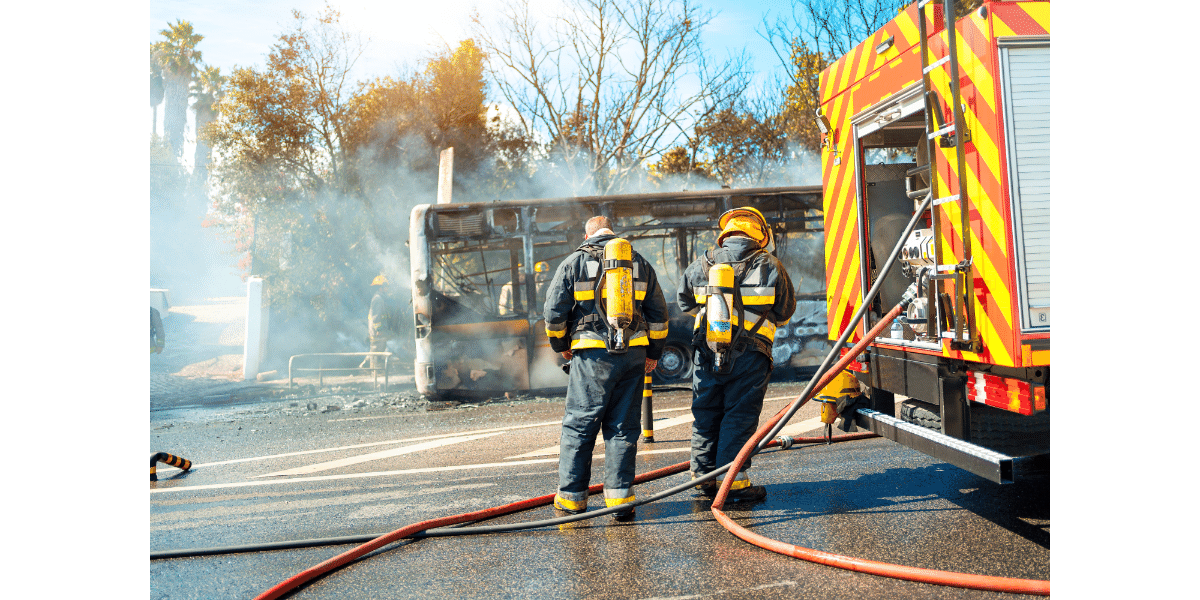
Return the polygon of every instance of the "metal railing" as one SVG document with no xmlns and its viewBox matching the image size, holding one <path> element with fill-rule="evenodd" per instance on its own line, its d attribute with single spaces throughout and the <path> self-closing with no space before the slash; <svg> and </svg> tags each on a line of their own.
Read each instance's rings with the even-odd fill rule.
<svg viewBox="0 0 1200 600">
<path fill-rule="evenodd" d="M 389 380 L 388 376 L 390 363 L 393 354 L 389 352 L 359 352 L 355 353 L 323 353 L 294 355 L 290 357 L 288 366 L 289 376 L 289 389 L 294 388 L 294 380 L 296 372 L 316 372 L 318 377 L 318 387 L 323 386 L 324 374 L 328 372 L 353 372 L 372 371 L 374 387 L 379 388 L 379 371 L 383 372 L 384 385 L 383 390 L 388 391 Z M 364 367 L 325 367 L 324 359 L 334 357 L 350 357 L 383 357 L 383 367 L 368 366 Z M 311 359 L 316 358 L 318 362 L 316 367 L 300 367 L 296 366 L 297 359 Z"/>
</svg>

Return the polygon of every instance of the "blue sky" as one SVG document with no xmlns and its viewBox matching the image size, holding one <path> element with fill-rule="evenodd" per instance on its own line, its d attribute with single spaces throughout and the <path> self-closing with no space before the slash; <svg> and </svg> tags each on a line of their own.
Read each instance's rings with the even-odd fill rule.
<svg viewBox="0 0 1200 600">
<path fill-rule="evenodd" d="M 434 2 L 383 2 L 371 0 L 330 1 L 341 12 L 343 25 L 371 40 L 356 70 L 356 80 L 396 74 L 416 65 L 448 43 L 452 46 L 469 35 L 469 14 L 477 6 L 486 21 L 488 7 L 497 4 L 472 0 L 438 0 Z M 292 8 L 313 16 L 326 4 L 325 0 L 263 0 L 255 1 L 209 0 L 202 2 L 175 0 L 151 0 L 146 28 L 149 43 L 161 39 L 159 32 L 176 19 L 188 20 L 205 39 L 199 45 L 205 63 L 220 67 L 224 74 L 230 73 L 234 66 L 262 65 L 272 43 L 290 25 Z M 735 0 L 711 0 L 698 3 L 701 7 L 717 13 L 705 32 L 705 45 L 714 58 L 724 58 L 728 53 L 747 52 L 756 71 L 783 76 L 782 67 L 769 45 L 759 33 L 764 15 L 787 11 L 790 3 L 777 0 L 762 2 L 739 2 Z M 559 3 L 549 0 L 535 0 L 535 4 L 555 6 Z"/>
</svg>

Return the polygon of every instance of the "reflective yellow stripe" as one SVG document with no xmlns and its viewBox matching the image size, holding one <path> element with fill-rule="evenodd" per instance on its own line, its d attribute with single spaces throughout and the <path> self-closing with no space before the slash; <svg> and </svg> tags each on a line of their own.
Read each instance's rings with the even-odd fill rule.
<svg viewBox="0 0 1200 600">
<path fill-rule="evenodd" d="M 547 326 L 546 331 L 547 336 L 551 338 L 560 338 L 565 337 L 567 333 L 565 329 L 561 330 L 553 330 L 548 327 Z"/>
<path fill-rule="evenodd" d="M 664 329 L 660 331 L 652 329 L 649 332 L 648 337 L 651 339 L 662 339 L 668 336 L 668 331 Z"/>
<path fill-rule="evenodd" d="M 634 502 L 637 498 L 633 495 L 626 498 L 620 498 L 616 499 L 606 498 L 605 501 L 606 507 L 611 507 L 616 506 L 627 503 Z"/>
<path fill-rule="evenodd" d="M 556 494 L 554 501 L 555 508 L 563 508 L 575 511 L 586 510 L 587 504 L 587 500 L 579 501 L 571 501 Z"/>
<path fill-rule="evenodd" d="M 772 294 L 771 296 L 743 296 L 742 301 L 743 305 L 770 305 L 774 304 L 775 298 Z"/>
<path fill-rule="evenodd" d="M 571 345 L 571 350 L 579 349 L 602 348 L 607 348 L 603 339 L 579 339 L 573 341 Z M 644 337 L 633 338 L 628 342 L 628 346 L 648 346 L 649 342 L 648 337 Z"/>
<path fill-rule="evenodd" d="M 595 290 L 578 291 L 578 290 L 574 292 L 574 299 L 577 301 L 590 301 L 595 299 Z M 642 290 L 634 291 L 634 296 L 635 300 L 644 300 L 647 291 Z M 602 289 L 601 294 L 601 298 L 607 298 L 607 291 Z"/>
</svg>

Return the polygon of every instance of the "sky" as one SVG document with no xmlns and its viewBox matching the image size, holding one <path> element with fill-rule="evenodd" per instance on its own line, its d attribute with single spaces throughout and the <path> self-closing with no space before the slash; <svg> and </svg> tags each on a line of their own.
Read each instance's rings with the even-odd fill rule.
<svg viewBox="0 0 1200 600">
<path fill-rule="evenodd" d="M 374 0 L 332 1 L 328 3 L 341 12 L 343 26 L 348 30 L 358 32 L 368 40 L 365 51 L 354 71 L 354 79 L 363 80 L 408 72 L 439 50 L 453 46 L 470 35 L 470 15 L 476 8 L 486 23 L 497 3 L 474 0 L 439 0 L 435 2 L 385 2 Z M 237 66 L 263 66 L 270 48 L 280 34 L 291 26 L 293 8 L 309 15 L 316 15 L 326 4 L 326 0 L 261 0 L 253 2 L 226 0 L 195 2 L 179 0 L 150 0 L 146 26 L 147 42 L 162 40 L 161 31 L 178 19 L 191 21 L 195 32 L 205 36 L 198 46 L 205 64 L 219 67 L 226 76 Z M 763 17 L 773 17 L 788 9 L 791 3 L 778 0 L 751 2 L 731 0 L 700 1 L 699 6 L 715 14 L 704 33 L 704 45 L 714 60 L 745 51 L 760 82 L 770 77 L 784 77 L 783 67 L 769 44 L 761 34 Z M 534 0 L 534 5 L 548 11 L 554 11 L 560 3 L 553 0 Z M 498 97 L 498 91 L 492 89 L 492 98 Z"/>
</svg>

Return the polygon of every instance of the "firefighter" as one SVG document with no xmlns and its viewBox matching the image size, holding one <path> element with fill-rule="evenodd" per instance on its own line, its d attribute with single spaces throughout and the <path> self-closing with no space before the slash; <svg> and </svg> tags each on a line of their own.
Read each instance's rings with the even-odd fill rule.
<svg viewBox="0 0 1200 600">
<path fill-rule="evenodd" d="M 371 286 L 376 291 L 369 305 L 368 320 L 369 352 L 387 352 L 387 344 L 393 333 L 389 292 L 389 282 L 385 275 L 381 274 L 373 279 Z M 381 369 L 384 364 L 384 356 L 367 356 L 358 367 L 361 368 Z"/>
<path fill-rule="evenodd" d="M 559 485 L 553 506 L 571 515 L 586 511 L 595 436 L 602 431 L 605 444 L 604 496 L 607 507 L 633 502 L 634 461 L 640 430 L 640 410 L 644 377 L 654 369 L 665 345 L 668 325 L 667 307 L 653 267 L 612 231 L 611 219 L 601 216 L 590 219 L 585 225 L 585 242 L 564 260 L 550 279 L 544 310 L 546 330 L 552 349 L 570 361 L 568 390 L 560 440 Z M 617 520 L 633 519 L 633 508 L 615 513 Z"/>
<path fill-rule="evenodd" d="M 687 267 L 677 296 L 680 310 L 697 317 L 693 337 L 695 369 L 693 375 L 691 470 L 694 479 L 733 461 L 756 429 L 773 366 L 772 349 L 775 329 L 789 320 L 796 307 L 793 284 L 780 261 L 768 251 L 773 241 L 770 226 L 758 210 L 746 207 L 729 210 L 720 217 L 717 245 Z M 766 489 L 751 484 L 747 471 L 752 463 L 747 460 L 742 471 L 735 474 L 728 499 L 735 502 L 763 499 Z M 713 480 L 697 487 L 707 495 L 714 496 L 720 484 Z"/>
<path fill-rule="evenodd" d="M 161 354 L 165 346 L 165 330 L 158 310 L 150 306 L 150 352 L 153 354 L 157 353 Z"/>
<path fill-rule="evenodd" d="M 543 298 L 550 274 L 550 265 L 544 261 L 539 261 L 534 265 L 535 275 L 535 294 L 538 310 L 542 309 L 540 305 Z M 501 316 L 509 315 L 514 313 L 513 300 L 513 284 L 511 281 L 502 286 L 498 304 L 498 311 Z M 522 285 L 526 282 L 525 275 L 522 271 L 518 276 L 518 285 Z"/>
</svg>

